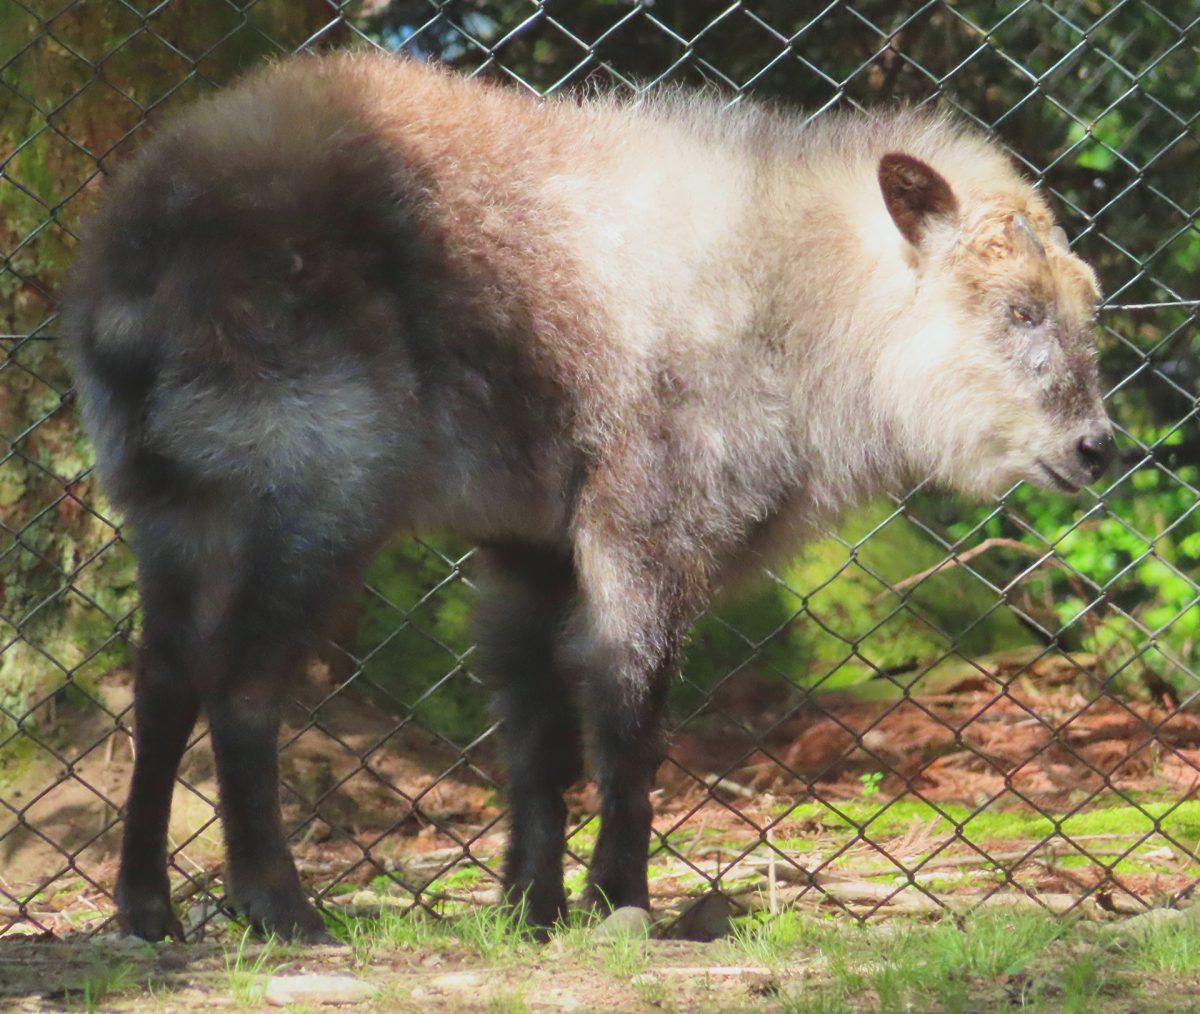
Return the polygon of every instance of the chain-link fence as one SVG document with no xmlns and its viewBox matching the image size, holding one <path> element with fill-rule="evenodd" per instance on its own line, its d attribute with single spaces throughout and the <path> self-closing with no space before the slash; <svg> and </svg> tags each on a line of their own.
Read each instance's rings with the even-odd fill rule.
<svg viewBox="0 0 1200 1014">
<path fill-rule="evenodd" d="M 1001 139 L 1051 196 L 1076 249 L 1099 269 L 1106 291 L 1100 338 L 1122 458 L 1113 477 L 1075 501 L 1019 487 L 983 507 L 916 491 L 863 512 L 769 576 L 748 600 L 714 608 L 698 627 L 674 698 L 675 746 L 659 777 L 650 879 L 662 911 L 716 890 L 741 906 L 825 905 L 853 915 L 971 909 L 1005 900 L 1063 910 L 1133 911 L 1186 898 L 1200 873 L 1200 716 L 1191 704 L 1200 686 L 1198 348 L 1196 314 L 1200 29 L 1188 6 L 1082 0 L 913 2 L 533 0 L 4 0 L 0 5 L 0 308 L 5 352 L 0 385 L 0 869 L 0 933 L 106 927 L 131 746 L 128 663 L 138 630 L 131 558 L 95 483 L 55 340 L 54 293 L 102 175 L 156 120 L 263 59 L 305 48 L 372 43 L 503 79 L 541 96 L 591 83 L 629 93 L 673 82 L 786 101 L 813 113 L 898 99 L 944 102 Z M 443 912 L 494 900 L 505 813 L 493 733 L 467 635 L 471 550 L 445 541 L 399 542 L 377 560 L 360 603 L 293 701 L 282 751 L 286 813 L 304 880 L 334 911 L 420 904 Z M 201 735 L 183 762 L 172 827 L 172 881 L 192 929 L 210 924 L 222 891 L 212 760 Z M 567 885 L 579 889 L 596 830 L 594 794 L 583 785 L 572 791 Z"/>
</svg>

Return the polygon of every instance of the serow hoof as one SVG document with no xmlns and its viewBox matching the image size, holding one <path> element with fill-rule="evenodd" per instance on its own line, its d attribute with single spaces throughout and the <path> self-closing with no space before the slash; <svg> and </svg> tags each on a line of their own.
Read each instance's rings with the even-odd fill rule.
<svg viewBox="0 0 1200 1014">
<path fill-rule="evenodd" d="M 556 889 L 539 889 L 538 885 L 512 886 L 505 889 L 505 901 L 511 912 L 526 926 L 533 930 L 535 938 L 544 941 L 548 938 L 550 929 L 558 924 L 565 923 L 567 915 L 567 906 L 565 893 L 560 883 Z"/>
<path fill-rule="evenodd" d="M 118 889 L 118 924 L 122 933 L 134 936 L 150 942 L 158 942 L 169 936 L 180 943 L 184 940 L 183 926 L 173 910 L 168 890 L 160 888 L 132 889 Z"/>
<path fill-rule="evenodd" d="M 311 944 L 331 944 L 337 942 L 330 936 L 321 915 L 300 893 L 279 893 L 252 889 L 239 891 L 229 901 L 230 908 L 247 920 L 256 932 L 264 936 L 273 935 L 281 940 Z"/>
</svg>

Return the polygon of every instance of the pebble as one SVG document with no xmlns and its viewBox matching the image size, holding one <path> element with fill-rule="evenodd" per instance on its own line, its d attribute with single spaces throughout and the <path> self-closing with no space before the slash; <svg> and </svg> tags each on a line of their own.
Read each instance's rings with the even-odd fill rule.
<svg viewBox="0 0 1200 1014">
<path fill-rule="evenodd" d="M 675 924 L 673 934 L 677 939 L 701 942 L 709 942 L 727 935 L 731 930 L 730 917 L 732 913 L 732 906 L 726 898 L 718 894 L 710 894 L 700 899 L 683 913 Z"/>
<path fill-rule="evenodd" d="M 137 952 L 150 954 L 154 953 L 154 944 L 131 934 L 124 934 L 115 930 L 99 935 L 94 938 L 112 948 L 128 952 Z"/>
<path fill-rule="evenodd" d="M 190 941 L 196 941 L 202 926 L 204 934 L 212 934 L 225 927 L 232 925 L 232 920 L 214 905 L 207 903 L 199 903 L 189 907 L 182 919 L 182 924 L 186 938 Z"/>
<path fill-rule="evenodd" d="M 592 930 L 598 937 L 607 938 L 625 935 L 648 935 L 651 924 L 650 914 L 643 908 L 632 906 L 625 906 L 616 909 Z"/>
<path fill-rule="evenodd" d="M 1157 908 L 1116 922 L 1104 922 L 1093 924 L 1082 923 L 1077 930 L 1090 930 L 1079 935 L 1107 935 L 1122 947 L 1128 947 L 1133 944 L 1138 934 L 1162 925 L 1173 924 L 1195 927 L 1197 919 L 1197 910 L 1188 911 L 1176 909 Z"/>
<path fill-rule="evenodd" d="M 459 991 L 477 988 L 484 984 L 484 976 L 475 972 L 462 971 L 440 974 L 429 980 L 429 985 L 434 989 L 453 991 Z"/>
<path fill-rule="evenodd" d="M 350 976 L 340 975 L 311 974 L 307 975 L 276 975 L 271 978 L 267 987 L 265 997 L 267 1003 L 274 1006 L 285 1006 L 295 1003 L 306 1003 L 351 1004 L 373 999 L 378 991 L 374 985 Z"/>
</svg>

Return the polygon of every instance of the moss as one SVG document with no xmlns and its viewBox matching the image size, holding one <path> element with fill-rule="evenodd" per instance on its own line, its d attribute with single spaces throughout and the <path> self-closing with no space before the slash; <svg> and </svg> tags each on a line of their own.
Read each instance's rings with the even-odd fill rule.
<svg viewBox="0 0 1200 1014">
<path fill-rule="evenodd" d="M 460 865 L 430 882 L 425 889 L 430 892 L 450 892 L 474 886 L 483 879 L 484 873 L 479 867 L 472 865 Z"/>
<path fill-rule="evenodd" d="M 1200 801 L 1188 801 L 1180 803 L 1153 802 L 1138 803 L 1138 807 L 1126 805 L 1094 810 L 1070 817 L 1063 821 L 1062 830 L 1065 835 L 1106 834 L 1144 835 L 1157 829 L 1186 844 L 1200 840 Z"/>
<path fill-rule="evenodd" d="M 927 834 L 943 839 L 952 835 L 985 849 L 992 841 L 1017 840 L 1032 843 L 1051 838 L 1057 841 L 1099 834 L 1129 837 L 1131 841 L 1157 831 L 1182 843 L 1200 841 L 1200 801 L 1173 803 L 1157 801 L 1101 807 L 1070 816 L 1043 816 L 1027 809 L 1014 810 L 991 807 L 980 814 L 957 804 L 939 804 L 938 808 L 919 800 L 903 799 L 877 805 L 854 801 L 804 803 L 786 811 L 785 821 L 818 820 L 828 830 L 844 829 L 850 834 L 860 834 L 876 842 L 905 834 L 915 825 L 928 825 Z M 779 838 L 776 843 L 781 850 L 812 850 L 813 841 L 802 838 Z"/>
<path fill-rule="evenodd" d="M 1066 869 L 1093 868 L 1099 864 L 1110 869 L 1118 875 L 1152 875 L 1167 872 L 1194 877 L 1200 876 L 1200 865 L 1192 865 L 1181 868 L 1176 865 L 1174 859 L 1165 863 L 1160 859 L 1146 858 L 1143 853 L 1162 846 L 1155 841 L 1136 848 L 1126 859 L 1104 854 L 1093 859 L 1081 854 L 1057 856 L 1053 863 Z"/>
<path fill-rule="evenodd" d="M 20 804 L 20 798 L 14 793 L 26 790 L 32 784 L 37 784 L 37 779 L 32 777 L 35 771 L 56 762 L 54 758 L 31 738 L 20 734 L 10 735 L 8 739 L 0 743 L 0 794 L 15 804 Z"/>
</svg>

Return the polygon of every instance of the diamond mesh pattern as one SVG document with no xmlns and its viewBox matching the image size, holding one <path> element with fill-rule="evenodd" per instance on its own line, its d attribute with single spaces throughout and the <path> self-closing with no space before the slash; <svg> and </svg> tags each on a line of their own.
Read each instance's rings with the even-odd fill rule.
<svg viewBox="0 0 1200 1014">
<path fill-rule="evenodd" d="M 1002 900 L 1066 910 L 1132 911 L 1189 897 L 1200 871 L 1199 649 L 1200 443 L 1195 282 L 1200 263 L 1196 184 L 1200 22 L 1179 9 L 1133 0 L 1089 6 L 1067 0 L 789 3 L 674 0 L 10 0 L 0 11 L 0 429 L 7 440 L 0 458 L 0 933 L 107 927 L 131 741 L 127 668 L 138 627 L 131 560 L 115 518 L 92 480 L 92 453 L 76 427 L 69 377 L 57 352 L 53 295 L 101 176 L 154 121 L 268 56 L 349 44 L 377 44 L 502 79 L 540 96 L 591 85 L 635 93 L 674 82 L 795 103 L 813 115 L 895 99 L 946 104 L 1000 139 L 1051 196 L 1076 249 L 1099 269 L 1108 295 L 1100 316 L 1103 359 L 1122 451 L 1117 473 L 1075 504 L 1019 487 L 990 505 L 968 505 L 918 489 L 865 512 L 766 580 L 749 604 L 715 607 L 699 626 L 674 700 L 675 746 L 660 774 L 651 873 L 656 902 L 670 912 L 692 897 L 719 890 L 742 906 L 824 905 L 861 919 L 889 911 L 970 910 Z M 493 899 L 504 822 L 494 733 L 463 622 L 469 599 L 471 548 L 428 539 L 392 546 L 373 569 L 363 597 L 294 700 L 282 746 L 285 809 L 304 880 L 332 911 L 420 904 L 440 912 Z M 172 830 L 172 881 L 193 930 L 213 926 L 221 892 L 211 755 L 200 732 L 182 767 Z M 595 793 L 584 785 L 571 795 L 568 884 L 578 889 L 595 837 Z"/>
</svg>

